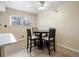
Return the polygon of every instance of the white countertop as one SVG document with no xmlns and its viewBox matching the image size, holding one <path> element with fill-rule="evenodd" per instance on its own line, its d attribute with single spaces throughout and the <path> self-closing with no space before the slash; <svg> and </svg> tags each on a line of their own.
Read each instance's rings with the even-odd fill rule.
<svg viewBox="0 0 79 59">
<path fill-rule="evenodd" d="M 3 33 L 1 34 L 0 35 L 0 47 L 5 46 L 3 45 L 11 44 L 16 42 L 16 40 L 12 33 Z"/>
</svg>

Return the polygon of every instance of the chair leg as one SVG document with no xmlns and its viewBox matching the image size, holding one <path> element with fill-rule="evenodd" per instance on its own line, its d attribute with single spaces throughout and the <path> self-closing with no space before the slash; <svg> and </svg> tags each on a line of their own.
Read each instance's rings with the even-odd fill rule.
<svg viewBox="0 0 79 59">
<path fill-rule="evenodd" d="M 38 38 L 38 50 L 40 48 L 39 45 L 40 42 Z"/>
<path fill-rule="evenodd" d="M 50 41 L 48 41 L 48 46 L 49 54 L 49 56 L 51 51 L 50 50 Z"/>
<path fill-rule="evenodd" d="M 49 56 L 50 54 L 50 49 L 49 51 Z"/>
<path fill-rule="evenodd" d="M 30 49 L 30 54 L 31 52 L 31 47 Z"/>
<path fill-rule="evenodd" d="M 30 42 L 30 52 L 31 54 L 32 43 L 31 39 Z"/>
<path fill-rule="evenodd" d="M 36 46 L 36 40 L 34 40 L 34 46 Z"/>
<path fill-rule="evenodd" d="M 55 39 L 53 42 L 54 48 L 54 53 L 56 51 L 55 46 Z"/>
<path fill-rule="evenodd" d="M 42 40 L 42 51 L 43 49 L 43 38 Z"/>
<path fill-rule="evenodd" d="M 54 48 L 54 52 L 56 52 L 55 46 Z"/>
<path fill-rule="evenodd" d="M 27 49 L 28 51 L 29 42 L 28 38 L 27 41 Z"/>
</svg>

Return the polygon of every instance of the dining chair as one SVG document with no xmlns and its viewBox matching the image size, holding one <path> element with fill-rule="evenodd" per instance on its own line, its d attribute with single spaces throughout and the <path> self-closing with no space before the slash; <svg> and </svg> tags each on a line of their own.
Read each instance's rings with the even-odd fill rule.
<svg viewBox="0 0 79 59">
<path fill-rule="evenodd" d="M 50 54 L 50 53 L 53 49 L 55 53 L 56 50 L 55 47 L 55 33 L 56 29 L 52 28 L 49 28 L 49 31 L 48 36 L 43 37 L 44 41 L 45 44 L 49 52 L 49 56 Z"/>
<path fill-rule="evenodd" d="M 32 30 L 32 34 L 36 36 L 39 36 L 39 33 L 33 33 L 34 31 L 38 31 L 38 28 L 37 27 L 33 27 Z"/>
<path fill-rule="evenodd" d="M 32 35 L 31 30 L 32 29 L 27 29 L 27 51 L 29 47 L 30 51 L 31 54 L 31 51 L 32 47 L 36 46 L 33 44 L 35 44 L 34 41 L 35 43 L 38 38 L 37 36 Z"/>
<path fill-rule="evenodd" d="M 33 31 L 37 31 L 39 29 L 37 27 L 33 27 L 32 30 Z"/>
</svg>

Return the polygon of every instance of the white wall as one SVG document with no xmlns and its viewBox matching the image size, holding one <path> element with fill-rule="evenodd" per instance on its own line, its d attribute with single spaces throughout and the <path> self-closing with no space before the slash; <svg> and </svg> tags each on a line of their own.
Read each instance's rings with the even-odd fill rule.
<svg viewBox="0 0 79 59">
<path fill-rule="evenodd" d="M 64 45 L 73 49 L 75 49 L 79 51 L 79 2 L 69 2 L 67 3 L 62 5 L 57 8 L 58 13 L 57 11 L 57 13 L 52 10 L 47 11 L 39 14 L 38 17 L 37 23 L 38 22 L 37 24 L 39 25 L 37 25 L 39 29 L 48 29 L 50 27 L 55 27 L 56 29 L 56 43 L 58 43 Z"/>
<path fill-rule="evenodd" d="M 2 13 L 0 13 L 0 25 L 1 23 L 0 29 L 0 33 L 12 33 L 16 39 L 17 41 L 17 43 L 10 45 L 5 46 L 5 54 L 8 55 L 10 53 L 14 52 L 14 51 L 19 49 L 26 48 L 27 44 L 26 46 L 27 32 L 26 33 L 27 26 L 9 26 L 10 22 L 10 16 L 13 15 L 22 16 L 27 17 L 31 17 L 32 21 L 32 26 L 31 27 L 37 26 L 36 25 L 36 21 L 37 15 L 32 13 L 20 11 L 13 9 L 8 8 L 7 7 L 6 12 Z M 7 26 L 5 29 L 4 25 L 8 25 Z M 22 34 L 24 36 L 22 39 Z"/>
</svg>

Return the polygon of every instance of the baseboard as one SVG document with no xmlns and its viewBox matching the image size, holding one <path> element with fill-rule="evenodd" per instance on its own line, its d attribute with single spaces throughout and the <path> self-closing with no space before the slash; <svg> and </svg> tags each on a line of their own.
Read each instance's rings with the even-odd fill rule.
<svg viewBox="0 0 79 59">
<path fill-rule="evenodd" d="M 56 51 L 62 54 L 63 55 L 67 56 L 68 57 L 79 57 L 79 50 L 66 46 L 58 43 L 56 45 Z"/>
<path fill-rule="evenodd" d="M 56 45 L 67 49 L 75 52 L 79 53 L 79 50 L 77 49 L 72 48 L 58 43 Z"/>
</svg>

